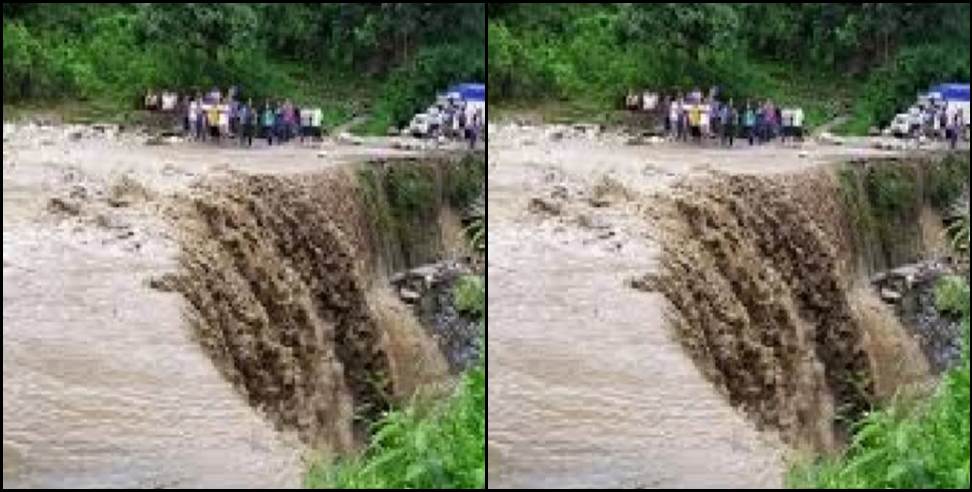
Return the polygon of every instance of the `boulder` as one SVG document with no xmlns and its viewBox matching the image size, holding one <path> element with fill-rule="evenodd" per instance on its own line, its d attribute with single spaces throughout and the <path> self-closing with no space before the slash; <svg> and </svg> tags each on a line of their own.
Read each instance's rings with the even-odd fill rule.
<svg viewBox="0 0 972 492">
<path fill-rule="evenodd" d="M 821 143 L 831 145 L 843 145 L 844 141 L 843 139 L 834 135 L 829 132 L 822 132 L 818 138 Z"/>
<path fill-rule="evenodd" d="M 80 214 L 81 210 L 81 203 L 75 200 L 58 197 L 50 199 L 48 206 L 49 210 L 54 213 L 76 216 Z"/>
<path fill-rule="evenodd" d="M 347 145 L 361 145 L 365 142 L 359 137 L 357 137 L 347 132 L 341 132 L 337 138 L 338 142 Z"/>
<path fill-rule="evenodd" d="M 887 288 L 883 288 L 880 292 L 881 299 L 887 302 L 892 303 L 896 303 L 900 301 L 902 297 L 902 293 Z"/>
<path fill-rule="evenodd" d="M 553 200 L 540 197 L 535 197 L 530 200 L 529 207 L 530 212 L 552 215 L 560 215 L 563 211 L 563 204 Z"/>
<path fill-rule="evenodd" d="M 420 293 L 410 289 L 403 288 L 399 290 L 399 295 L 402 300 L 407 303 L 412 304 L 416 303 L 421 297 Z"/>
</svg>

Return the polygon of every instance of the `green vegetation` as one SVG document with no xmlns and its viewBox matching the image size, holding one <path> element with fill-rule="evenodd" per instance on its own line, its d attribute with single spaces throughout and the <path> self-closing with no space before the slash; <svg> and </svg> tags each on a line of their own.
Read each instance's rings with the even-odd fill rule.
<svg viewBox="0 0 972 492">
<path fill-rule="evenodd" d="M 481 364 L 466 373 L 454 395 L 446 402 L 425 412 L 420 405 L 413 405 L 401 410 L 392 411 L 376 424 L 374 436 L 368 449 L 362 456 L 342 461 L 334 465 L 323 463 L 315 465 L 306 477 L 306 485 L 311 488 L 485 488 L 485 364 Z"/>
<path fill-rule="evenodd" d="M 438 89 L 463 79 L 485 77 L 485 9 L 484 4 L 19 4 L 3 6 L 4 112 L 8 116 L 7 104 L 61 107 L 63 102 L 97 105 L 109 114 L 134 110 L 147 88 L 164 88 L 186 91 L 208 90 L 212 85 L 241 87 L 243 96 L 285 98 L 323 106 L 327 125 L 333 126 L 359 113 L 374 111 L 366 128 L 382 134 L 389 125 L 399 125 L 430 102 Z"/>
<path fill-rule="evenodd" d="M 961 277 L 955 276 L 947 276 L 939 280 L 935 290 L 935 300 L 937 309 L 942 313 L 958 317 L 968 312 L 969 308 L 970 291 L 968 283 Z"/>
<path fill-rule="evenodd" d="M 389 202 L 393 216 L 400 222 L 409 222 L 428 217 L 435 212 L 439 203 L 436 187 L 436 179 L 433 167 L 427 165 L 415 164 L 413 165 L 392 165 L 387 167 L 385 184 Z"/>
<path fill-rule="evenodd" d="M 916 162 L 907 162 L 892 160 L 844 166 L 837 172 L 843 200 L 848 212 L 857 248 L 871 248 L 877 251 L 858 251 L 872 259 L 879 257 L 883 260 L 870 266 L 880 269 L 895 264 L 916 260 L 915 254 L 920 246 L 915 228 L 919 221 L 922 205 L 930 205 L 944 216 L 967 217 L 967 212 L 956 214 L 954 205 L 967 191 L 970 161 L 967 154 L 949 154 L 942 158 Z M 962 241 L 963 220 L 956 220 L 951 225 L 953 242 L 961 248 Z M 967 227 L 964 238 L 969 236 Z"/>
<path fill-rule="evenodd" d="M 965 253 L 968 257 L 970 242 L 970 213 L 969 200 L 968 196 L 953 208 L 959 217 L 950 225 L 948 231 L 953 248 L 958 252 Z"/>
<path fill-rule="evenodd" d="M 878 165 L 871 168 L 865 177 L 865 187 L 868 198 L 873 210 L 881 221 L 886 223 L 910 210 L 914 210 L 918 203 L 918 198 L 916 186 L 917 179 L 912 168 L 904 165 Z"/>
<path fill-rule="evenodd" d="M 483 277 L 471 275 L 460 278 L 454 289 L 454 296 L 456 308 L 461 312 L 467 313 L 482 318 L 485 316 L 486 305 L 485 290 L 485 282 Z"/>
<path fill-rule="evenodd" d="M 481 360 L 478 365 L 465 373 L 453 395 L 446 401 L 438 404 L 415 400 L 405 408 L 392 411 L 374 425 L 373 437 L 368 449 L 360 456 L 332 463 L 322 462 L 314 464 L 304 481 L 309 488 L 485 488 L 485 416 L 486 382 L 485 361 Z M 469 276 L 461 279 L 455 288 L 456 308 L 485 319 L 485 285 L 482 276 Z"/>
<path fill-rule="evenodd" d="M 471 154 L 459 160 L 439 162 L 394 161 L 385 165 L 370 165 L 357 169 L 357 180 L 362 192 L 362 200 L 367 208 L 373 234 L 373 240 L 384 242 L 383 251 L 398 250 L 404 263 L 401 267 L 429 260 L 426 254 L 436 248 L 438 238 L 433 231 L 440 208 L 447 204 L 459 212 L 474 205 L 477 199 L 482 196 L 485 179 L 485 161 L 482 155 Z M 479 242 L 484 241 L 485 227 L 468 231 L 474 237 L 479 232 Z M 398 256 L 386 259 L 396 262 Z"/>
<path fill-rule="evenodd" d="M 447 169 L 446 176 L 446 195 L 451 205 L 456 208 L 461 209 L 472 205 L 476 199 L 485 193 L 486 163 L 482 155 L 469 154 L 459 161 L 450 164 Z"/>
<path fill-rule="evenodd" d="M 961 155 L 951 154 L 943 159 L 941 163 L 928 169 L 928 177 L 926 187 L 926 193 L 931 204 L 942 212 L 947 212 L 962 195 L 967 188 L 970 176 L 970 160 L 968 154 Z"/>
<path fill-rule="evenodd" d="M 816 463 L 799 465 L 791 471 L 787 485 L 796 488 L 952 488 L 968 489 L 970 485 L 970 388 L 969 331 L 970 301 L 968 279 L 961 277 L 945 277 L 936 287 L 936 306 L 942 313 L 964 320 L 964 351 L 961 363 L 945 374 L 932 398 L 920 402 L 899 396 L 887 408 L 872 412 L 856 425 L 853 440 L 843 456 L 820 460 Z M 966 206 L 963 220 L 968 224 L 968 210 Z"/>
<path fill-rule="evenodd" d="M 859 423 L 851 446 L 842 457 L 796 468 L 790 475 L 789 486 L 799 488 L 809 487 L 830 488 L 969 488 L 970 397 L 968 286 L 966 285 L 964 313 L 965 321 L 965 351 L 962 364 L 945 375 L 936 392 L 928 401 L 919 403 L 902 399 L 895 401 L 886 409 L 872 413 Z"/>
<path fill-rule="evenodd" d="M 718 86 L 737 101 L 767 98 L 804 107 L 811 127 L 852 110 L 846 129 L 864 133 L 872 125 L 886 123 L 921 90 L 938 81 L 969 79 L 969 4 L 825 4 L 821 3 L 759 4 L 660 4 L 488 4 L 489 101 L 515 107 L 540 107 L 557 117 L 603 118 L 607 111 L 618 108 L 628 90 L 645 88 L 671 92 Z"/>
<path fill-rule="evenodd" d="M 486 374 L 484 358 L 473 368 L 463 374 L 457 388 L 447 401 L 435 402 L 425 398 L 416 398 L 404 407 L 391 411 L 373 425 L 373 437 L 366 451 L 359 456 L 332 461 L 322 460 L 313 464 L 305 478 L 305 486 L 312 488 L 485 488 L 485 424 Z M 457 162 L 441 163 L 399 162 L 383 167 L 369 166 L 359 169 L 357 176 L 365 203 L 370 209 L 376 226 L 384 228 L 382 235 L 399 234 L 402 241 L 408 241 L 409 224 L 417 224 L 417 217 L 426 217 L 447 201 L 459 208 L 469 205 L 478 197 L 471 195 L 471 189 L 481 193 L 486 163 L 480 156 L 470 156 Z M 482 276 L 466 276 L 459 279 L 452 292 L 456 309 L 479 319 L 482 331 L 486 311 L 485 281 Z"/>
</svg>

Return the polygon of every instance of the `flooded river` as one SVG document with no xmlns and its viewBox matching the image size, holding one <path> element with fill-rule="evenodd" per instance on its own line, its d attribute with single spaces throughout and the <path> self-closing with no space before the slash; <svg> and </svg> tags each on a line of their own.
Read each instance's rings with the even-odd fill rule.
<svg viewBox="0 0 972 492">
<path fill-rule="evenodd" d="M 653 271 L 660 256 L 656 231 L 646 230 L 644 200 L 622 197 L 625 189 L 638 193 L 663 189 L 685 177 L 714 171 L 767 173 L 808 168 L 839 156 L 874 154 L 874 149 L 828 147 L 809 142 L 803 149 L 776 147 L 726 149 L 691 149 L 680 145 L 631 146 L 622 138 L 544 127 L 499 127 L 492 130 L 489 150 L 488 383 L 488 477 L 490 487 L 576 488 L 581 487 L 659 488 L 722 487 L 770 488 L 782 486 L 786 451 L 775 434 L 761 433 L 704 379 L 672 334 L 665 321 L 666 302 L 660 295 L 642 293 L 625 285 L 629 279 Z"/>
<path fill-rule="evenodd" d="M 146 146 L 141 139 L 82 129 L 4 126 L 3 158 L 3 487 L 295 487 L 301 484 L 304 451 L 294 436 L 278 432 L 225 381 L 194 339 L 183 317 L 181 296 L 149 288 L 149 279 L 174 270 L 177 248 L 163 217 L 165 195 L 188 188 L 193 182 L 233 170 L 260 172 L 297 172 L 396 152 L 359 146 L 256 148 L 251 150 L 194 145 Z"/>
</svg>

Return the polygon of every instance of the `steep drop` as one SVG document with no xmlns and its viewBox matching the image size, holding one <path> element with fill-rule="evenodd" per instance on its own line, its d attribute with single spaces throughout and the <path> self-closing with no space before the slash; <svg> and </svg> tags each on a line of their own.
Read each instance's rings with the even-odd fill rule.
<svg viewBox="0 0 972 492">
<path fill-rule="evenodd" d="M 159 282 L 183 294 L 194 333 L 221 372 L 249 401 L 282 429 L 295 429 L 305 443 L 343 453 L 359 446 L 368 426 L 395 402 L 402 401 L 423 384 L 443 382 L 448 372 L 442 355 L 416 322 L 399 319 L 412 316 L 390 292 L 384 277 L 396 267 L 442 255 L 457 239 L 448 235 L 461 233 L 461 229 L 440 231 L 439 217 L 449 206 L 446 197 L 451 181 L 436 179 L 457 163 L 447 160 L 439 164 L 404 161 L 383 164 L 378 176 L 418 169 L 431 180 L 421 182 L 432 201 L 413 222 L 383 221 L 376 214 L 396 218 L 396 209 L 376 208 L 377 198 L 393 205 L 398 202 L 359 177 L 361 172 L 373 171 L 369 164 L 357 175 L 348 168 L 297 176 L 236 176 L 206 186 L 172 211 L 181 229 L 181 271 Z"/>
</svg>

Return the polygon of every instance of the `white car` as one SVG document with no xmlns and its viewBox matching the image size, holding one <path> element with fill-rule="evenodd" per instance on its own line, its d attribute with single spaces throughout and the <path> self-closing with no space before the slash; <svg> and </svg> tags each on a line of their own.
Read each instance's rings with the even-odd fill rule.
<svg viewBox="0 0 972 492">
<path fill-rule="evenodd" d="M 423 137 L 429 134 L 430 126 L 430 118 L 428 114 L 424 113 L 419 113 L 414 116 L 409 126 L 409 132 L 414 136 L 419 137 Z"/>
<path fill-rule="evenodd" d="M 890 130 L 892 135 L 899 138 L 910 136 L 910 129 L 911 115 L 902 113 L 897 115 L 896 115 L 890 126 Z"/>
</svg>

